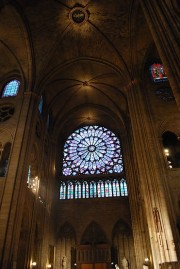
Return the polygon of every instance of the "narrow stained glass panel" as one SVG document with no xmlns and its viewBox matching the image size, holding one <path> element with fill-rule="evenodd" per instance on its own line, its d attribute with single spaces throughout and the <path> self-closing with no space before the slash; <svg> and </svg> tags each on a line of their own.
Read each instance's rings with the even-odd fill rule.
<svg viewBox="0 0 180 269">
<path fill-rule="evenodd" d="M 96 197 L 96 182 L 92 181 L 91 183 L 90 181 L 90 198 Z"/>
<path fill-rule="evenodd" d="M 40 113 L 42 114 L 43 108 L 43 97 L 41 96 L 38 108 Z"/>
<path fill-rule="evenodd" d="M 75 199 L 80 198 L 81 198 L 81 183 L 80 182 L 76 182 L 75 185 Z"/>
<path fill-rule="evenodd" d="M 60 199 L 65 199 L 66 197 L 66 186 L 64 182 L 62 182 L 60 188 Z"/>
<path fill-rule="evenodd" d="M 120 181 L 120 192 L 121 196 L 128 196 L 127 185 L 126 181 L 123 179 Z"/>
<path fill-rule="evenodd" d="M 16 80 L 12 80 L 6 84 L 3 91 L 2 95 L 3 99 L 5 97 L 16 96 L 18 92 L 20 84 L 20 81 Z"/>
<path fill-rule="evenodd" d="M 74 195 L 73 187 L 73 183 L 72 182 L 68 182 L 67 193 L 67 199 L 73 199 L 73 193 Z"/>
</svg>

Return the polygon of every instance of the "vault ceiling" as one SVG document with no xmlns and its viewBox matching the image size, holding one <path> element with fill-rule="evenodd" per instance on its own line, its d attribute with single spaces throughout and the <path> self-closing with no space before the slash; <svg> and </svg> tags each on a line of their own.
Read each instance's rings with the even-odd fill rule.
<svg viewBox="0 0 180 269">
<path fill-rule="evenodd" d="M 102 122 L 107 125 L 116 125 L 117 120 L 122 122 L 128 115 L 126 96 L 129 83 L 134 79 L 134 75 L 137 71 L 137 61 L 141 63 L 151 42 L 151 37 L 139 6 L 138 1 L 129 0 L 125 1 L 100 0 L 96 1 L 88 0 L 41 0 L 37 1 L 19 0 L 13 2 L 13 5 L 7 5 L 1 9 L 0 24 L 0 52 L 5 56 L 5 61 L 0 66 L 2 74 L 15 72 L 23 75 L 27 90 L 33 90 L 39 95 L 44 94 L 47 105 L 53 116 L 53 122 L 55 127 L 70 129 L 81 124 Z"/>
</svg>

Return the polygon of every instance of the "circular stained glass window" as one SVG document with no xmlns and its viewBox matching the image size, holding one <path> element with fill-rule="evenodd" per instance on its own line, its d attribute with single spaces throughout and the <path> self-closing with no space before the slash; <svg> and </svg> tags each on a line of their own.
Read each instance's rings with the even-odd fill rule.
<svg viewBox="0 0 180 269">
<path fill-rule="evenodd" d="M 86 126 L 75 131 L 67 140 L 64 146 L 63 171 L 63 175 L 67 176 L 69 175 L 90 174 L 113 173 L 119 173 L 123 171 L 123 166 L 121 149 L 119 139 L 109 130 L 103 127 L 97 126 Z"/>
</svg>

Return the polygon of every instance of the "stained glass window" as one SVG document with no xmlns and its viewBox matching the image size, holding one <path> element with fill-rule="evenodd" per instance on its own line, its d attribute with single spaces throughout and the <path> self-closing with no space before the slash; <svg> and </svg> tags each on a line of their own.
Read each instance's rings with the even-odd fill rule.
<svg viewBox="0 0 180 269">
<path fill-rule="evenodd" d="M 112 185 L 110 181 L 108 179 L 105 183 L 105 197 L 112 197 Z"/>
<path fill-rule="evenodd" d="M 81 183 L 80 182 L 76 182 L 75 187 L 75 196 L 76 200 L 77 198 L 81 198 Z"/>
<path fill-rule="evenodd" d="M 60 199 L 96 198 L 109 197 L 127 196 L 128 194 L 126 181 L 122 177 L 124 174 L 123 167 L 122 154 L 119 140 L 114 133 L 104 127 L 98 126 L 86 126 L 79 129 L 69 136 L 64 146 L 64 151 L 62 173 L 67 179 L 61 182 L 60 189 Z M 106 174 L 109 179 L 106 179 Z M 117 174 L 117 177 L 113 176 Z"/>
<path fill-rule="evenodd" d="M 69 182 L 68 184 L 67 195 L 68 200 L 69 199 L 73 199 L 74 198 L 73 195 L 74 194 L 73 190 L 73 186 L 72 182 Z"/>
<path fill-rule="evenodd" d="M 41 96 L 38 108 L 40 113 L 42 114 L 43 108 L 43 97 Z"/>
<path fill-rule="evenodd" d="M 98 180 L 97 187 L 97 196 L 100 197 L 104 197 L 104 182 L 100 180 L 99 182 Z"/>
<path fill-rule="evenodd" d="M 128 194 L 127 185 L 125 180 L 123 178 L 120 182 L 120 190 L 121 196 L 127 196 Z"/>
<path fill-rule="evenodd" d="M 66 197 L 66 186 L 64 182 L 62 182 L 60 188 L 60 199 L 65 199 Z"/>
<path fill-rule="evenodd" d="M 150 66 L 150 70 L 151 76 L 154 82 L 160 82 L 168 80 L 167 77 L 166 73 L 162 64 L 160 63 L 155 63 Z"/>
<path fill-rule="evenodd" d="M 98 180 L 93 180 L 89 182 L 85 181 L 79 182 L 81 181 L 68 181 L 66 185 L 64 182 L 61 183 L 60 188 L 60 199 L 66 199 L 90 198 L 115 197 L 124 196 L 128 196 L 127 184 L 125 179 L 114 179 L 110 180 L 104 180 L 106 181 Z"/>
<path fill-rule="evenodd" d="M 64 146 L 63 171 L 63 175 L 67 176 L 74 175 L 72 176 L 83 174 L 90 174 L 113 173 L 119 173 L 123 171 L 122 155 L 119 141 L 115 134 L 103 127 L 95 126 L 86 126 L 75 131 L 67 140 Z"/>
<path fill-rule="evenodd" d="M 15 79 L 13 80 L 12 80 L 6 84 L 3 90 L 2 97 L 3 98 L 5 97 L 16 96 L 18 92 L 20 84 L 20 81 L 19 81 Z"/>
<path fill-rule="evenodd" d="M 97 197 L 96 184 L 96 183 L 97 182 L 93 181 L 91 182 L 90 183 L 90 198 Z"/>
</svg>

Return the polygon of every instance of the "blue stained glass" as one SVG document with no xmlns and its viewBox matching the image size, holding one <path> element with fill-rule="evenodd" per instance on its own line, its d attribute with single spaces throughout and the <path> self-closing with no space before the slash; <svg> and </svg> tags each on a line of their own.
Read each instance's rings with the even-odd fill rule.
<svg viewBox="0 0 180 269">
<path fill-rule="evenodd" d="M 84 183 L 86 184 L 86 198 L 89 198 L 89 187 L 88 183 Z"/>
<path fill-rule="evenodd" d="M 31 165 L 29 165 L 28 174 L 27 183 L 30 183 L 31 173 Z"/>
<path fill-rule="evenodd" d="M 112 197 L 112 186 L 111 182 L 107 183 L 109 184 L 109 197 Z"/>
<path fill-rule="evenodd" d="M 2 97 L 5 97 L 16 96 L 18 92 L 20 84 L 20 81 L 16 80 L 12 80 L 6 84 L 3 90 Z"/>
<path fill-rule="evenodd" d="M 118 196 L 118 193 L 120 196 L 119 189 L 119 185 L 117 185 L 118 183 L 116 179 L 114 179 L 113 182 L 113 196 Z"/>
<path fill-rule="evenodd" d="M 65 183 L 62 183 L 60 187 L 60 199 L 65 199 L 66 197 L 66 187 Z"/>
<path fill-rule="evenodd" d="M 90 181 L 90 198 L 96 197 L 96 191 L 97 193 L 96 188 L 96 184 L 93 180 L 91 183 Z"/>
<path fill-rule="evenodd" d="M 81 198 L 81 186 L 80 182 L 76 182 L 75 187 L 75 196 L 76 200 L 77 198 Z"/>
<path fill-rule="evenodd" d="M 117 137 L 109 130 L 104 127 L 94 126 L 85 126 L 75 131 L 67 140 L 64 146 L 63 169 L 63 175 L 67 176 L 68 175 L 89 174 L 110 173 L 115 172 L 119 173 L 123 171 L 123 165 L 119 165 L 119 160 L 122 160 L 122 157 L 120 143 Z"/>
<path fill-rule="evenodd" d="M 98 181 L 97 188 L 97 196 L 100 197 L 101 197 L 101 192 L 100 183 Z"/>
<path fill-rule="evenodd" d="M 62 181 L 60 188 L 60 199 L 74 199 L 84 198 L 109 197 L 128 196 L 127 184 L 125 179 L 116 179 L 112 180 L 108 180 L 104 181 L 100 180 L 96 183 L 94 180 L 89 182 L 85 181 L 82 183 L 79 181 L 75 181 L 74 183 L 70 181 L 66 184 Z"/>
<path fill-rule="evenodd" d="M 120 188 L 121 196 L 127 196 L 128 194 L 127 188 L 127 184 L 125 180 L 123 178 L 120 183 Z"/>
<path fill-rule="evenodd" d="M 41 96 L 38 108 L 40 113 L 42 114 L 43 106 L 43 97 Z"/>
<path fill-rule="evenodd" d="M 107 181 L 105 184 L 105 197 L 109 197 L 109 187 Z"/>
<path fill-rule="evenodd" d="M 85 192 L 86 188 L 85 190 L 85 183 L 83 183 L 82 188 L 82 198 L 85 198 L 86 197 Z"/>
<path fill-rule="evenodd" d="M 100 183 L 101 187 L 101 197 L 104 197 L 105 196 L 104 189 L 104 183 L 102 182 Z"/>
<path fill-rule="evenodd" d="M 73 186 L 72 182 L 69 182 L 68 185 L 67 195 L 67 199 L 73 199 L 73 192 L 74 194 L 73 190 Z"/>
<path fill-rule="evenodd" d="M 116 196 L 120 196 L 120 191 L 119 184 L 118 180 L 116 180 Z"/>
<path fill-rule="evenodd" d="M 76 176 L 81 174 L 88 175 L 98 174 L 119 173 L 123 172 L 123 164 L 120 143 L 119 139 L 109 130 L 104 127 L 94 126 L 86 126 L 77 130 L 69 137 L 64 145 L 64 151 L 62 173 L 66 176 Z M 127 196 L 128 194 L 126 181 L 123 179 L 116 179 L 92 181 L 87 182 L 85 178 L 81 181 L 69 181 L 65 183 L 67 184 L 62 183 L 60 189 L 60 199 L 70 199 L 102 197 L 108 197 Z"/>
</svg>

